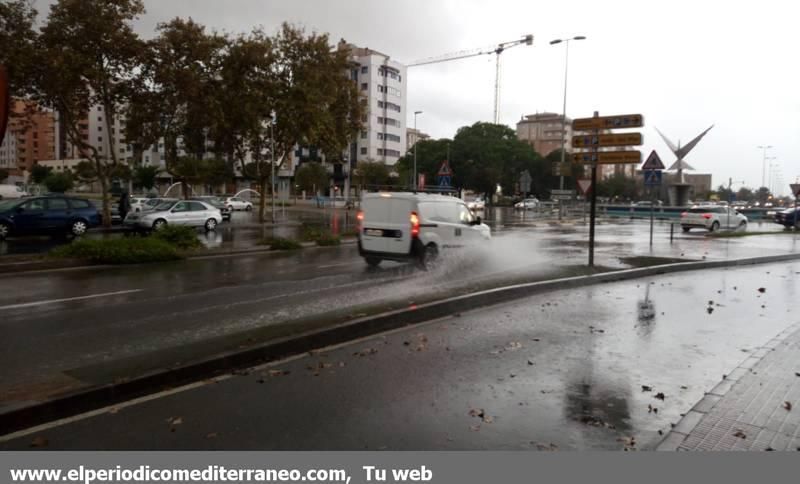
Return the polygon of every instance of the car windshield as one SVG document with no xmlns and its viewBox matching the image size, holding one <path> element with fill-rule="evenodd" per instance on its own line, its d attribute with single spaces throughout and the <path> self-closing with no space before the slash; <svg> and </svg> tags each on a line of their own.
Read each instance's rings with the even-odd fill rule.
<svg viewBox="0 0 800 484">
<path fill-rule="evenodd" d="M 6 200 L 4 201 L 0 201 L 0 212 L 6 211 L 12 209 L 16 206 L 23 202 L 19 200 Z"/>
<path fill-rule="evenodd" d="M 172 201 L 162 201 L 155 206 L 155 210 L 158 211 L 166 211 L 171 209 L 172 207 L 176 202 Z"/>
</svg>

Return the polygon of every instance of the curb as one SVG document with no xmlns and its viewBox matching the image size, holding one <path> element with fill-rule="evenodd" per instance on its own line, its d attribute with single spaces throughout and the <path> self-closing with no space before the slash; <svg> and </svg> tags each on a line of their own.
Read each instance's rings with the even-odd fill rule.
<svg viewBox="0 0 800 484">
<path fill-rule="evenodd" d="M 704 397 L 693 406 L 681 419 L 656 447 L 655 451 L 677 451 L 684 441 L 700 423 L 704 416 L 712 411 L 716 406 L 733 388 L 739 380 L 743 376 L 760 362 L 783 341 L 800 329 L 800 323 L 795 323 L 782 331 L 746 358 L 712 389 L 705 393 Z"/>
<path fill-rule="evenodd" d="M 272 341 L 253 348 L 225 353 L 177 367 L 152 372 L 124 382 L 71 392 L 48 401 L 0 414 L 0 436 L 51 421 L 75 415 L 117 403 L 234 371 L 305 353 L 313 350 L 452 315 L 458 313 L 550 291 L 582 287 L 598 283 L 615 282 L 656 275 L 714 268 L 743 266 L 800 259 L 800 253 L 722 261 L 710 261 L 679 263 L 624 270 L 593 275 L 572 277 L 509 286 L 487 290 L 357 319 L 325 329 L 305 333 Z"/>
</svg>

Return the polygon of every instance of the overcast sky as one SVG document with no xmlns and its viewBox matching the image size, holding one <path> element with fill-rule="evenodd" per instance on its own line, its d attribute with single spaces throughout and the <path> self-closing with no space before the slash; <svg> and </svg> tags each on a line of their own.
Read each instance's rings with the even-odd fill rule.
<svg viewBox="0 0 800 484">
<path fill-rule="evenodd" d="M 762 152 L 757 145 L 774 145 L 768 152 L 785 182 L 776 191 L 788 194 L 788 184 L 800 176 L 800 39 L 795 32 L 800 8 L 785 0 L 739 1 L 685 0 L 580 0 L 224 0 L 145 0 L 147 12 L 135 28 L 145 37 L 151 37 L 156 24 L 177 16 L 188 17 L 217 30 L 238 33 L 259 25 L 273 33 L 282 21 L 288 21 L 363 46 L 378 50 L 405 64 L 423 58 L 510 41 L 532 33 L 535 45 L 515 47 L 502 55 L 501 121 L 513 128 L 522 115 L 563 109 L 564 45 L 549 46 L 550 39 L 584 34 L 588 39 L 570 44 L 567 116 L 590 117 L 595 109 L 602 115 L 638 113 L 645 115 L 643 158 L 655 148 L 668 166 L 675 159 L 653 128 L 685 143 L 713 123 L 715 127 L 685 160 L 700 173 L 712 173 L 714 186 L 732 179 L 752 187 L 762 185 Z M 418 127 L 435 137 L 453 137 L 457 128 L 479 121 L 491 121 L 493 110 L 494 56 L 482 57 L 408 69 L 407 114 L 419 109 Z M 40 11 L 52 2 L 37 0 Z"/>
</svg>

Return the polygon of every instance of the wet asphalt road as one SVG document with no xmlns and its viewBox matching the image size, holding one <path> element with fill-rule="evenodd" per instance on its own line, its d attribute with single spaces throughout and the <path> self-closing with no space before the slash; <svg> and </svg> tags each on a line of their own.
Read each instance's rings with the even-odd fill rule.
<svg viewBox="0 0 800 484">
<path fill-rule="evenodd" d="M 404 264 L 384 263 L 378 271 L 368 271 L 352 244 L 330 249 L 310 249 L 295 253 L 218 257 L 167 264 L 10 275 L 0 277 L 0 323 L 4 336 L 0 344 L 0 410 L 22 406 L 49 396 L 90 385 L 98 385 L 276 337 L 278 323 L 291 323 L 282 330 L 330 323 L 335 320 L 471 290 L 519 281 L 558 277 L 565 268 L 586 264 L 586 226 L 552 226 L 540 221 L 532 225 L 508 227 L 481 251 L 457 255 L 431 273 L 422 273 Z M 743 257 L 796 251 L 799 238 L 785 234 L 722 240 L 706 238 L 699 234 L 682 235 L 670 244 L 667 225 L 657 226 L 656 246 L 650 251 L 647 224 L 626 222 L 598 226 L 597 264 L 615 268 L 628 267 L 619 257 L 654 256 L 688 259 Z"/>
<path fill-rule="evenodd" d="M 800 294 L 800 262 L 669 275 L 538 295 L 500 306 L 477 310 L 253 370 L 249 375 L 225 377 L 140 402 L 107 409 L 63 425 L 51 426 L 0 444 L 0 450 L 27 449 L 32 441 L 48 441 L 47 449 L 120 449 L 409 450 L 622 449 L 626 446 L 652 450 L 672 424 L 753 350 L 799 319 L 797 301 Z M 653 303 L 653 319 L 641 319 L 639 306 L 646 298 Z"/>
</svg>

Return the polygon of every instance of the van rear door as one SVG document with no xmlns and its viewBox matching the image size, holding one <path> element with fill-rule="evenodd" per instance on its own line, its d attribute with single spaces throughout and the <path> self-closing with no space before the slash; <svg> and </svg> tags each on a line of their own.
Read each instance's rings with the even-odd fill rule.
<svg viewBox="0 0 800 484">
<path fill-rule="evenodd" d="M 392 234 L 384 233 L 387 244 L 387 251 L 392 253 L 401 254 L 409 254 L 411 251 L 411 240 L 412 242 L 411 225 L 412 201 L 408 199 L 396 199 L 392 201 L 391 206 L 389 224 L 388 224 Z"/>
<path fill-rule="evenodd" d="M 362 222 L 361 241 L 363 250 L 373 252 L 387 252 L 388 244 L 386 238 L 383 236 L 384 230 L 389 228 L 387 224 L 389 220 L 392 200 L 390 198 L 378 197 L 370 197 L 364 199 L 362 203 L 362 209 L 364 217 Z"/>
</svg>

